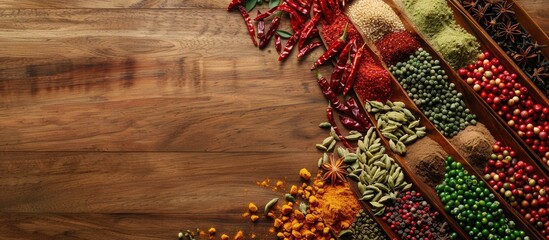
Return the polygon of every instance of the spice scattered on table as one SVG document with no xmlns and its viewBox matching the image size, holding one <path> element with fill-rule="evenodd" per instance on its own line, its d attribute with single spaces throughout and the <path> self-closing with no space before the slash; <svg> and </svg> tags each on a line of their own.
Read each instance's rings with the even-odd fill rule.
<svg viewBox="0 0 549 240">
<path fill-rule="evenodd" d="M 468 33 L 456 23 L 452 11 L 445 0 L 401 0 L 401 4 L 410 19 L 427 38 L 435 50 L 442 54 L 443 58 L 450 63 L 452 67 L 457 68 L 473 61 L 480 52 L 480 45 L 474 36 Z"/>
<path fill-rule="evenodd" d="M 273 219 L 273 224 L 277 236 L 281 239 L 332 239 L 332 233 L 338 234 L 342 230 L 350 228 L 356 214 L 359 211 L 360 207 L 356 198 L 347 184 L 343 185 L 333 186 L 325 184 L 320 175 L 317 175 L 310 186 L 304 182 L 297 192 L 292 195 L 296 202 L 288 201 L 281 206 L 276 205 L 271 207 L 268 216 Z"/>
<path fill-rule="evenodd" d="M 386 104 L 375 101 L 366 102 L 365 109 L 369 112 L 374 114 L 377 121 L 377 126 L 383 137 L 389 139 L 390 147 L 392 151 L 402 155 L 406 154 L 406 145 L 412 144 L 418 139 L 424 137 L 426 134 L 426 128 L 420 126 L 420 122 L 406 107 L 404 103 L 400 102 L 392 102 L 387 99 Z"/>
<path fill-rule="evenodd" d="M 507 218 L 495 197 L 484 184 L 481 180 L 477 179 L 474 175 L 470 175 L 464 168 L 461 163 L 454 161 L 452 157 L 447 157 L 446 162 L 446 173 L 443 183 L 436 187 L 437 192 L 445 206 L 446 211 L 453 215 L 459 224 L 472 238 L 479 239 L 530 239 L 524 231 L 516 229 L 515 223 Z"/>
<path fill-rule="evenodd" d="M 355 0 L 347 7 L 347 14 L 356 26 L 361 29 L 365 36 L 373 41 L 377 41 L 388 33 L 393 32 L 402 31 L 404 30 L 404 26 L 402 22 L 390 6 L 381 0 Z"/>
<path fill-rule="evenodd" d="M 541 157 L 545 164 L 549 165 L 549 108 L 542 105 L 534 100 L 530 94 L 527 88 L 517 81 L 518 76 L 514 73 L 509 72 L 490 52 L 485 52 L 479 55 L 476 62 L 458 70 L 459 74 L 473 89 L 497 114 L 506 121 L 508 126 L 516 132 L 525 142 L 535 152 Z"/>
<path fill-rule="evenodd" d="M 547 194 L 549 191 L 548 179 L 539 174 L 533 166 L 519 159 L 515 151 L 510 146 L 504 146 L 501 142 L 497 142 L 492 146 L 493 152 L 484 171 L 485 175 L 484 177 L 492 187 L 504 197 L 524 218 L 528 222 L 538 230 L 544 237 L 549 238 L 549 205 L 547 204 L 548 198 Z"/>
<path fill-rule="evenodd" d="M 486 157 L 491 155 L 492 150 L 492 146 L 496 141 L 487 128 L 481 123 L 477 123 L 475 126 L 471 125 L 467 126 L 464 130 L 460 132 L 454 137 L 449 140 L 457 149 L 461 154 L 473 167 L 478 172 L 482 172 L 484 167 L 486 164 Z"/>
<path fill-rule="evenodd" d="M 395 77 L 401 85 L 416 104 L 442 134 L 448 137 L 452 137 L 469 125 L 476 125 L 476 117 L 465 105 L 462 99 L 464 96 L 455 89 L 455 83 L 448 83 L 448 76 L 442 68 L 440 64 L 439 60 L 434 60 L 431 55 L 421 48 L 405 62 L 400 62 L 390 68 Z"/>
<path fill-rule="evenodd" d="M 417 176 L 424 182 L 428 184 L 429 186 L 434 187 L 442 182 L 445 174 L 445 159 L 447 154 L 440 144 L 429 138 L 422 138 L 407 148 L 407 155 L 404 159 L 406 163 L 414 173 Z"/>
<path fill-rule="evenodd" d="M 517 19 L 514 10 L 513 1 L 508 0 L 490 1 L 482 1 L 462 0 L 459 1 L 472 16 L 487 32 L 516 64 L 525 72 L 533 83 L 547 96 L 549 96 L 549 60 L 540 50 L 546 46 L 538 43 L 526 30 Z"/>
</svg>

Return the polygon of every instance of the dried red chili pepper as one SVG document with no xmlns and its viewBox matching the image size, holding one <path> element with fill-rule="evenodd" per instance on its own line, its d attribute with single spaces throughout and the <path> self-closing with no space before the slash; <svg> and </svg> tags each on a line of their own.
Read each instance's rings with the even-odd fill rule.
<svg viewBox="0 0 549 240">
<path fill-rule="evenodd" d="M 314 64 L 311 68 L 311 70 L 313 70 L 317 67 L 323 64 L 333 57 L 338 53 L 345 47 L 347 34 L 347 29 L 348 25 L 347 23 L 344 31 L 342 35 L 336 42 L 332 43 L 324 54 L 318 58 Z"/>
<path fill-rule="evenodd" d="M 337 93 L 338 93 L 342 92 L 343 88 L 342 87 L 342 81 L 346 66 L 347 61 L 345 60 L 349 58 L 349 53 L 353 46 L 356 45 L 356 39 L 351 39 L 346 45 L 340 53 L 332 74 L 331 77 L 330 81 L 332 89 Z"/>
<path fill-rule="evenodd" d="M 370 121 L 363 111 L 361 111 L 361 109 L 358 104 L 354 99 L 355 98 L 349 98 L 346 102 L 346 104 L 351 111 L 352 115 L 353 117 L 354 115 L 355 120 L 359 121 L 362 125 L 364 127 L 368 129 L 372 126 L 371 122 Z"/>
<path fill-rule="evenodd" d="M 345 116 L 339 115 L 340 123 L 341 121 L 342 125 L 351 130 L 355 130 L 364 133 L 365 131 L 366 133 L 368 129 L 363 126 L 362 125 L 362 124 L 354 119 Z"/>
<path fill-rule="evenodd" d="M 248 31 L 252 39 L 254 45 L 257 46 L 258 46 L 255 33 L 255 28 L 248 13 L 247 13 L 245 8 L 241 5 L 238 5 L 238 8 L 243 18 L 246 23 Z"/>
<path fill-rule="evenodd" d="M 296 3 L 292 0 L 287 0 L 286 3 L 296 11 L 302 13 L 300 14 L 307 15 L 308 13 L 308 9 L 305 8 Z"/>
<path fill-rule="evenodd" d="M 278 60 L 281 61 L 288 57 L 292 50 L 294 46 L 295 46 L 299 39 L 300 32 L 298 31 L 296 32 L 294 32 L 294 33 L 286 43 L 286 44 L 281 54 L 280 55 Z"/>
<path fill-rule="evenodd" d="M 322 45 L 323 43 L 319 41 L 315 42 L 314 42 L 306 46 L 300 50 L 297 57 L 300 58 L 304 56 L 315 48 Z"/>
<path fill-rule="evenodd" d="M 277 34 L 275 34 L 275 48 L 277 52 L 278 53 L 280 54 L 282 47 L 281 41 L 281 37 Z"/>
<path fill-rule="evenodd" d="M 270 16 L 279 9 L 279 6 L 276 6 L 263 13 L 256 16 L 257 17 L 253 20 L 257 21 L 262 20 Z"/>
<path fill-rule="evenodd" d="M 303 28 L 301 34 L 300 39 L 298 44 L 298 48 L 301 49 L 303 46 L 306 40 L 307 39 L 308 39 L 310 34 L 320 19 L 321 15 L 319 14 L 317 14 L 307 22 Z"/>
<path fill-rule="evenodd" d="M 352 68 L 352 61 L 351 54 L 349 54 L 347 58 L 347 60 L 344 67 L 343 75 L 341 81 L 342 91 L 343 93 L 343 90 L 347 85 L 346 79 L 347 80 Z"/>
<path fill-rule="evenodd" d="M 340 101 L 338 97 L 335 93 L 330 86 L 330 84 L 318 71 L 317 74 L 317 82 L 323 93 L 323 94 L 330 103 L 332 107 L 338 110 L 338 111 L 347 115 L 352 115 L 352 111 L 351 110 L 347 105 Z"/>
<path fill-rule="evenodd" d="M 232 0 L 229 5 L 227 9 L 229 11 L 233 9 L 235 7 L 239 5 L 242 5 L 244 2 L 244 0 Z"/>
<path fill-rule="evenodd" d="M 265 24 L 264 20 L 259 20 L 257 23 L 258 33 L 257 31 L 257 36 L 260 41 L 260 46 L 261 44 L 261 42 L 265 36 Z M 260 15 L 261 14 L 259 10 L 258 11 L 258 15 Z"/>
<path fill-rule="evenodd" d="M 313 13 L 314 11 L 315 15 L 323 13 L 322 12 L 322 10 L 320 5 L 319 0 L 313 0 Z"/>
<path fill-rule="evenodd" d="M 333 22 L 334 17 L 332 13 L 332 10 L 329 8 L 327 0 L 319 0 L 319 3 L 321 11 L 324 17 L 328 23 L 329 24 Z"/>
<path fill-rule="evenodd" d="M 345 81 L 346 85 L 343 92 L 343 95 L 346 95 L 350 89 L 351 89 L 354 84 L 356 77 L 358 67 L 362 60 L 364 53 L 364 51 L 365 43 L 358 51 L 354 58 L 352 63 L 350 72 Z"/>
<path fill-rule="evenodd" d="M 280 22 L 280 18 L 277 16 L 275 16 L 271 22 L 270 28 L 269 29 L 264 38 L 260 41 L 259 48 L 261 49 L 265 47 L 275 33 L 279 26 Z"/>
<path fill-rule="evenodd" d="M 327 113 L 328 120 L 334 130 L 334 131 L 344 146 L 348 148 L 348 149 L 352 149 L 353 147 L 349 144 L 345 138 L 341 133 L 341 132 L 338 127 L 333 115 L 333 111 L 332 107 L 328 107 L 326 111 Z"/>
</svg>

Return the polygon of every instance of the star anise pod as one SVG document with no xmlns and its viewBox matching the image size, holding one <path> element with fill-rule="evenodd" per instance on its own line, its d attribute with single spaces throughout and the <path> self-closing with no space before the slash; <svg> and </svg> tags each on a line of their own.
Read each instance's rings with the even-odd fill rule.
<svg viewBox="0 0 549 240">
<path fill-rule="evenodd" d="M 496 35 L 498 37 L 503 37 L 504 39 L 508 39 L 512 41 L 514 44 L 515 40 L 515 35 L 519 35 L 522 33 L 519 29 L 520 25 L 519 23 L 514 24 L 510 21 L 505 22 L 507 23 L 503 23 L 499 24 Z"/>
<path fill-rule="evenodd" d="M 536 58 L 538 55 L 535 51 L 531 51 L 533 50 L 532 46 L 528 46 L 526 49 L 522 48 L 519 49 L 519 53 L 513 55 L 513 58 L 517 64 L 518 65 L 519 65 L 523 68 L 529 59 Z"/>
<path fill-rule="evenodd" d="M 513 4 L 511 1 L 505 0 L 503 1 L 501 1 L 495 4 L 493 9 L 495 12 L 498 18 L 500 18 L 501 20 L 510 19 L 508 20 L 512 19 L 512 16 L 514 16 L 515 12 L 512 10 Z"/>
<path fill-rule="evenodd" d="M 486 26 L 485 29 L 485 30 L 490 31 L 488 32 L 495 31 L 497 28 L 497 17 L 490 17 L 490 19 L 489 20 L 485 18 L 484 25 Z"/>
<path fill-rule="evenodd" d="M 325 172 L 323 176 L 323 178 L 326 182 L 328 180 L 330 181 L 332 185 L 334 185 L 338 182 L 347 182 L 346 177 L 345 177 L 348 173 L 345 166 L 341 166 L 343 165 L 343 160 L 342 158 L 338 159 L 335 158 L 333 154 L 331 154 L 330 157 L 329 162 L 322 164 L 322 168 Z"/>
<path fill-rule="evenodd" d="M 483 6 L 479 4 L 477 4 L 477 6 L 471 10 L 472 14 L 471 14 L 474 19 L 478 22 L 481 23 L 484 18 L 486 17 L 488 8 L 489 8 L 489 5 L 485 5 Z"/>
<path fill-rule="evenodd" d="M 462 6 L 466 9 L 468 10 L 472 8 L 476 7 L 477 3 L 477 0 L 463 0 L 462 2 Z"/>
<path fill-rule="evenodd" d="M 533 80 L 536 82 L 544 83 L 545 84 L 544 78 L 549 78 L 549 73 L 545 72 L 545 68 L 543 67 L 538 67 L 540 68 L 535 68 L 531 76 L 532 80 Z"/>
</svg>

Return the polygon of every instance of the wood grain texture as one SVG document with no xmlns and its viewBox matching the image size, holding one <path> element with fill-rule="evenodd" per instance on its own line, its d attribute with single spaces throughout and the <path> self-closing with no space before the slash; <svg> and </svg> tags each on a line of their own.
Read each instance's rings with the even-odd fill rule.
<svg viewBox="0 0 549 240">
<path fill-rule="evenodd" d="M 284 179 L 287 185 L 300 183 L 296 173 L 303 167 L 314 170 L 319 155 L 313 146 L 328 134 L 318 129 L 318 123 L 325 120 L 325 102 L 308 68 L 314 55 L 319 56 L 322 48 L 300 62 L 293 55 L 286 63 L 278 63 L 272 45 L 263 51 L 253 48 L 241 16 L 225 10 L 228 0 L 87 0 L 62 1 L 56 0 L 0 0 L 0 131 L 0 233 L 0 239 L 174 239 L 180 229 L 206 228 L 213 227 L 232 236 L 238 229 L 259 234 L 261 239 L 273 239 L 265 234 L 269 224 L 265 219 L 254 225 L 240 217 L 249 201 L 261 204 L 281 193 L 257 186 L 255 181 Z M 544 30 L 549 30 L 549 19 L 544 1 L 521 1 L 526 10 L 539 12 L 533 16 Z"/>
</svg>

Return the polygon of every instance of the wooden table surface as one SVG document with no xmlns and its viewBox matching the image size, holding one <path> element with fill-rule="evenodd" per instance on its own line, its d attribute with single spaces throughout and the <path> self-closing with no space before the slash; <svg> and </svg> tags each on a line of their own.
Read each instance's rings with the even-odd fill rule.
<svg viewBox="0 0 549 240">
<path fill-rule="evenodd" d="M 232 237 L 238 229 L 264 237 L 270 222 L 264 219 L 254 225 L 241 218 L 249 201 L 261 205 L 281 193 L 257 186 L 256 182 L 269 178 L 273 183 L 280 178 L 287 185 L 299 183 L 298 170 L 305 167 L 316 172 L 316 161 L 320 155 L 313 146 L 327 135 L 316 126 L 325 119 L 325 102 L 309 69 L 311 58 L 299 62 L 294 56 L 284 63 L 277 62 L 277 55 L 271 45 L 263 52 L 253 47 L 241 16 L 236 12 L 226 13 L 227 0 L 2 0 L 0 7 L 0 239 L 175 239 L 179 230 L 214 227 Z M 520 0 L 545 31 L 549 31 L 549 12 L 546 0 Z"/>
</svg>

